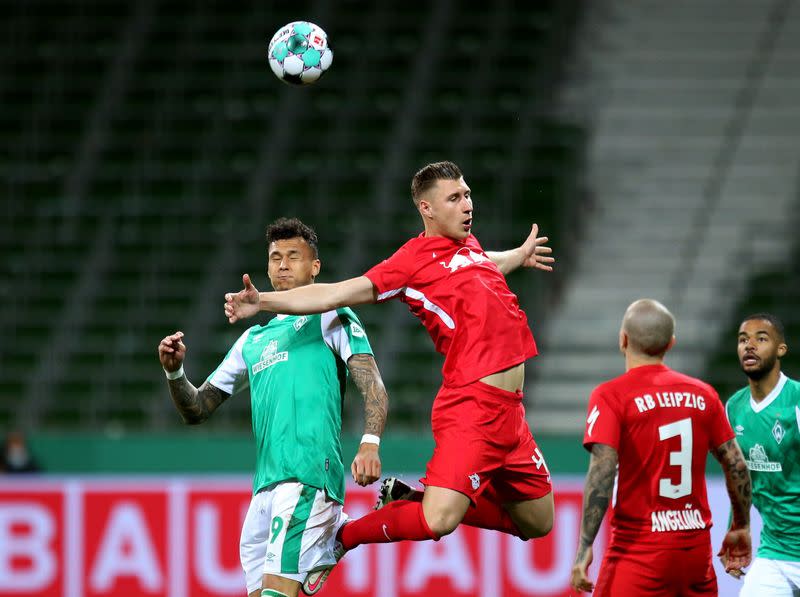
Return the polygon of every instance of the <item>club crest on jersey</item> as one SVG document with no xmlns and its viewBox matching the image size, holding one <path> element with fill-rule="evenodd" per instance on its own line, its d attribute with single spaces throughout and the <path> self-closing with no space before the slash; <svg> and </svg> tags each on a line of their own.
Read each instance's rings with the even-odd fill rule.
<svg viewBox="0 0 800 597">
<path fill-rule="evenodd" d="M 293 324 L 294 330 L 298 331 L 306 324 L 308 320 L 307 316 L 303 315 L 298 318 Z"/>
<path fill-rule="evenodd" d="M 473 251 L 465 247 L 458 250 L 453 256 L 448 263 L 443 261 L 438 263 L 451 271 L 451 273 L 463 267 L 466 267 L 478 263 L 484 262 L 490 260 L 485 256 Z"/>
<path fill-rule="evenodd" d="M 252 374 L 254 375 L 271 366 L 279 362 L 282 362 L 288 360 L 288 351 L 277 352 L 277 340 L 271 340 L 263 350 L 259 361 L 252 366 Z"/>
<path fill-rule="evenodd" d="M 480 479 L 478 474 L 470 474 L 469 477 L 473 490 L 477 490 L 480 486 Z"/>
<path fill-rule="evenodd" d="M 759 444 L 756 444 L 750 448 L 748 454 L 749 458 L 745 460 L 747 465 L 750 470 L 762 472 L 782 472 L 782 466 L 780 462 L 770 462 L 763 446 Z"/>
<path fill-rule="evenodd" d="M 780 445 L 785 435 L 785 431 L 778 420 L 776 420 L 774 425 L 772 429 L 772 434 L 776 442 Z"/>
</svg>

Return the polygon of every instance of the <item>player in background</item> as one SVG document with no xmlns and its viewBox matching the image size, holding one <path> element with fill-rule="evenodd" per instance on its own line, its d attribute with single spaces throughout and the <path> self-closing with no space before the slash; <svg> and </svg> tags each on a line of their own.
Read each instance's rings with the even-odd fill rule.
<svg viewBox="0 0 800 597">
<path fill-rule="evenodd" d="M 749 528 L 750 480 L 744 460 L 715 390 L 709 384 L 669 369 L 663 362 L 665 354 L 674 344 L 674 317 L 661 303 L 644 298 L 631 304 L 624 315 L 619 336 L 619 347 L 625 358 L 626 373 L 596 387 L 590 396 L 584 446 L 592 453 L 585 486 L 580 541 L 570 583 L 578 591 L 593 591 L 596 597 L 680 597 L 717 596 L 717 582 L 713 567 L 710 536 L 711 519 L 704 476 L 708 451 L 723 465 L 733 516 L 720 553 L 725 555 L 728 569 L 740 569 L 750 563 L 751 549 Z M 593 559 L 592 546 L 616 485 L 611 521 L 612 535 L 594 587 L 586 572 Z"/>
<path fill-rule="evenodd" d="M 502 252 L 485 252 L 472 233 L 474 200 L 459 168 L 452 162 L 435 162 L 420 169 L 411 180 L 412 199 L 424 223 L 424 232 L 404 244 L 394 254 L 359 277 L 332 284 L 318 284 L 282 293 L 258 293 L 245 274 L 243 291 L 226 295 L 225 313 L 231 323 L 259 312 L 313 313 L 348 305 L 381 302 L 394 298 L 403 301 L 428 330 L 437 351 L 445 355 L 442 385 L 433 404 L 431 425 L 436 445 L 422 481 L 425 486 L 423 501 L 398 500 L 344 526 L 338 534 L 340 553 L 366 543 L 437 539 L 452 532 L 461 522 L 526 538 L 541 537 L 552 529 L 553 501 L 549 472 L 526 422 L 523 404 L 524 362 L 538 353 L 526 316 L 506 282 L 504 275 L 522 266 L 551 271 L 550 249 L 534 223 L 531 233 L 520 247 Z"/>
<path fill-rule="evenodd" d="M 345 484 L 340 440 L 341 407 L 348 370 L 365 402 L 365 435 L 350 468 L 355 481 L 362 486 L 378 480 L 382 468 L 377 448 L 387 414 L 387 395 L 367 337 L 356 315 L 348 308 L 331 308 L 316 316 L 277 315 L 265 325 L 253 325 L 240 336 L 219 366 L 198 389 L 184 376 L 183 365 L 186 349 L 182 331 L 166 336 L 159 345 L 159 357 L 168 379 L 170 394 L 183 420 L 189 424 L 202 423 L 231 395 L 250 385 L 252 425 L 257 447 L 256 469 L 253 484 L 253 497 L 241 533 L 240 554 L 249 596 L 296 597 L 309 572 L 330 567 L 333 562 L 334 532 L 346 515 L 342 512 Z M 294 288 L 312 285 L 320 269 L 315 232 L 298 220 L 281 218 L 268 227 L 268 276 L 273 287 L 280 295 Z M 311 595 L 322 586 L 307 582 L 301 589 Z"/>
<path fill-rule="evenodd" d="M 788 378 L 781 370 L 780 360 L 788 351 L 782 322 L 772 314 L 760 313 L 745 317 L 738 330 L 738 356 L 740 364 L 749 381 L 748 385 L 734 394 L 726 403 L 726 412 L 745 457 L 753 481 L 753 502 L 761 516 L 763 524 L 757 556 L 746 575 L 740 597 L 799 597 L 800 591 L 800 382 Z"/>
</svg>

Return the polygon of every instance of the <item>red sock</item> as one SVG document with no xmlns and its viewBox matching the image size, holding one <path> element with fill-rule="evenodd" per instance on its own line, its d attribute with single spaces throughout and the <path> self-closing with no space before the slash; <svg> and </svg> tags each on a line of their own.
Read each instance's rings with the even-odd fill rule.
<svg viewBox="0 0 800 597">
<path fill-rule="evenodd" d="M 359 545 L 369 543 L 384 543 L 405 540 L 421 541 L 422 540 L 439 540 L 430 529 L 424 517 L 421 502 L 399 500 L 390 503 L 379 510 L 370 513 L 343 526 L 339 538 L 345 548 L 349 550 Z"/>
<path fill-rule="evenodd" d="M 470 506 L 461 522 L 466 525 L 485 529 L 496 530 L 519 537 L 524 538 L 521 532 L 514 522 L 510 515 L 501 505 L 498 498 L 487 489 L 486 491 L 477 498 L 475 506 Z"/>
</svg>

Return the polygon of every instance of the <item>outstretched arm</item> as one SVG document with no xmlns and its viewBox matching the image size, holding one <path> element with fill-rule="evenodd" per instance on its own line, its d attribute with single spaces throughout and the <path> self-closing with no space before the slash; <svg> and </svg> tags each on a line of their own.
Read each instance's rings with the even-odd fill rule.
<svg viewBox="0 0 800 597">
<path fill-rule="evenodd" d="M 533 224 L 530 235 L 520 247 L 502 252 L 485 252 L 490 260 L 494 262 L 504 275 L 512 272 L 521 266 L 534 268 L 546 271 L 552 271 L 552 264 L 556 260 L 550 256 L 552 249 L 546 245 L 549 237 L 538 237 L 538 224 Z"/>
<path fill-rule="evenodd" d="M 743 574 L 742 569 L 750 564 L 752 553 L 750 530 L 751 482 L 749 473 L 740 448 L 734 438 L 717 447 L 713 452 L 714 456 L 720 463 L 724 473 L 731 506 L 732 519 L 730 527 L 724 539 L 720 552 L 718 553 L 727 572 L 737 578 Z"/>
<path fill-rule="evenodd" d="M 322 284 L 312 284 L 278 292 L 259 292 L 252 283 L 248 274 L 244 274 L 243 279 L 244 288 L 237 293 L 229 293 L 225 295 L 225 314 L 230 323 L 253 316 L 260 311 L 289 314 L 307 314 L 320 313 L 341 307 L 373 302 L 377 300 L 376 289 L 367 277 L 361 276 L 336 283 Z"/>
<path fill-rule="evenodd" d="M 216 408 L 231 395 L 206 382 L 198 389 L 191 383 L 183 372 L 183 362 L 186 352 L 186 347 L 183 341 L 184 333 L 179 331 L 163 338 L 159 345 L 159 359 L 165 371 L 171 376 L 177 376 L 173 379 L 168 379 L 169 390 L 172 399 L 185 424 L 199 424 L 206 420 Z"/>
<path fill-rule="evenodd" d="M 571 582 L 573 588 L 579 591 L 593 591 L 593 584 L 588 577 L 588 567 L 592 564 L 593 555 L 592 546 L 599 530 L 611 498 L 618 460 L 616 449 L 604 444 L 595 443 L 592 447 L 591 458 L 584 491 L 580 539 L 575 561 L 572 571 Z"/>
<path fill-rule="evenodd" d="M 347 363 L 348 369 L 364 400 L 364 406 L 365 420 L 364 433 L 380 438 L 384 430 L 388 409 L 388 396 L 374 358 L 368 354 L 355 354 L 350 357 Z M 358 452 L 351 465 L 351 472 L 356 483 L 363 486 L 370 484 L 379 479 L 381 474 L 381 463 L 378 451 L 378 445 L 374 443 L 364 442 L 360 444 Z"/>
</svg>

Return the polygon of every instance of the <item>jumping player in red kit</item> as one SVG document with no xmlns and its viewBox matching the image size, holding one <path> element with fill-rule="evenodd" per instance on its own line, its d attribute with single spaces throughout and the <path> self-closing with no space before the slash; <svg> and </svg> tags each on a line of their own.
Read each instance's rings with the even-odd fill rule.
<svg viewBox="0 0 800 597">
<path fill-rule="evenodd" d="M 632 303 L 624 315 L 618 343 L 625 358 L 626 373 L 597 387 L 590 396 L 584 445 L 592 454 L 585 487 L 580 541 L 572 576 L 572 587 L 580 591 L 594 591 L 594 596 L 716 597 L 717 584 L 712 562 L 710 530 L 712 522 L 706 493 L 705 474 L 707 453 L 711 452 L 722 466 L 731 502 L 732 520 L 719 555 L 727 557 L 727 570 L 741 570 L 751 559 L 749 524 L 751 488 L 747 467 L 716 391 L 706 383 L 675 371 L 662 364 L 665 353 L 674 345 L 674 317 L 664 306 L 654 300 L 644 299 Z M 595 587 L 589 580 L 587 570 L 592 561 L 592 546 L 617 482 L 611 521 L 612 535 Z"/>
<path fill-rule="evenodd" d="M 459 168 L 450 161 L 428 164 L 414 175 L 411 186 L 412 198 L 424 224 L 424 232 L 403 245 L 397 252 L 359 277 L 332 284 L 316 284 L 288 291 L 258 293 L 245 274 L 243 291 L 226 295 L 225 313 L 231 323 L 262 311 L 291 314 L 320 313 L 334 308 L 399 298 L 428 330 L 437 351 L 445 355 L 442 385 L 433 404 L 432 421 L 435 449 L 422 482 L 426 486 L 421 501 L 402 498 L 340 528 L 336 549 L 340 554 L 361 544 L 414 540 L 437 539 L 452 532 L 460 523 L 503 531 L 526 539 L 547 535 L 553 523 L 553 502 L 549 471 L 527 425 L 522 400 L 525 361 L 538 353 L 526 316 L 503 276 L 521 266 L 550 271 L 553 259 L 545 237 L 539 237 L 536 224 L 521 247 L 503 252 L 485 252 L 471 232 L 474 211 L 471 193 Z"/>
</svg>

